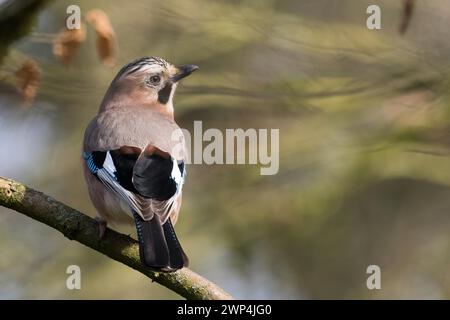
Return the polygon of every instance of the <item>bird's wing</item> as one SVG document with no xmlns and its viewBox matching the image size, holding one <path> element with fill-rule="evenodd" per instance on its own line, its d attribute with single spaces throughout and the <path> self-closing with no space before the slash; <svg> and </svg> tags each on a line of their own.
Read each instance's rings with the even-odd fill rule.
<svg viewBox="0 0 450 320">
<path fill-rule="evenodd" d="M 129 204 L 144 220 L 149 220 L 157 213 L 162 222 L 166 221 L 176 200 L 180 196 L 184 177 L 186 172 L 184 162 L 186 151 L 183 137 L 179 128 L 174 121 L 148 108 L 136 110 L 130 108 L 126 110 L 119 109 L 115 110 L 111 109 L 100 114 L 91 122 L 86 131 L 84 145 L 84 156 L 90 171 L 98 177 L 101 182 Z"/>
<path fill-rule="evenodd" d="M 127 203 L 133 211 L 137 213 L 146 221 L 153 219 L 153 214 L 157 214 L 163 223 L 167 220 L 181 194 L 186 172 L 184 162 L 178 162 L 172 158 L 164 158 L 156 154 L 149 155 L 144 152 L 140 155 L 122 151 L 125 149 L 129 150 L 129 148 L 121 148 L 117 150 L 105 151 L 84 152 L 84 158 L 87 164 L 88 169 L 108 188 Z"/>
<path fill-rule="evenodd" d="M 181 196 L 181 191 L 186 172 L 183 162 L 178 162 L 172 157 L 164 157 L 165 154 L 151 146 L 139 154 L 131 152 L 137 148 L 123 147 L 117 150 L 105 151 L 84 152 L 88 169 L 108 188 L 127 203 L 131 207 L 130 213 L 134 219 L 140 244 L 139 248 L 142 261 L 148 266 L 169 271 L 178 269 L 188 265 L 189 261 L 180 244 L 173 228 L 170 216 L 171 212 L 177 212 L 179 208 L 178 204 Z"/>
</svg>

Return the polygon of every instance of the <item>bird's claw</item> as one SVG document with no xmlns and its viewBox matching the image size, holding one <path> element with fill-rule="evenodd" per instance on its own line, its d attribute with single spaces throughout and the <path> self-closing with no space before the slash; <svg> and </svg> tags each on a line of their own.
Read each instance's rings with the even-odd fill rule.
<svg viewBox="0 0 450 320">
<path fill-rule="evenodd" d="M 103 220 L 96 218 L 96 220 L 98 224 L 98 233 L 100 240 L 103 240 L 105 238 L 107 227 L 107 222 Z"/>
</svg>

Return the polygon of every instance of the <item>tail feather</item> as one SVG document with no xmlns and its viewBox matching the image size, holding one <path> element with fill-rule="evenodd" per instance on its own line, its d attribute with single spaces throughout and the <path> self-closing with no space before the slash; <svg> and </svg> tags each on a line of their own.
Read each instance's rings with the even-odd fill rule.
<svg viewBox="0 0 450 320">
<path fill-rule="evenodd" d="M 173 227 L 169 219 L 162 225 L 159 217 L 155 214 L 152 219 L 145 221 L 136 213 L 134 213 L 135 222 L 138 235 L 140 256 L 141 262 L 146 266 L 154 270 L 166 272 L 175 271 L 188 265 L 188 259 L 181 246 L 177 238 Z"/>
<path fill-rule="evenodd" d="M 149 267 L 156 269 L 166 268 L 169 263 L 169 249 L 166 242 L 163 229 L 158 216 L 156 215 L 151 219 L 147 221 L 143 220 L 138 214 L 134 214 L 139 242 L 140 257 L 142 262 Z"/>
<path fill-rule="evenodd" d="M 165 237 L 169 250 L 170 267 L 174 269 L 180 269 L 188 266 L 189 260 L 187 256 L 184 252 L 178 239 L 172 224 L 170 218 L 164 223 L 163 228 Z"/>
</svg>

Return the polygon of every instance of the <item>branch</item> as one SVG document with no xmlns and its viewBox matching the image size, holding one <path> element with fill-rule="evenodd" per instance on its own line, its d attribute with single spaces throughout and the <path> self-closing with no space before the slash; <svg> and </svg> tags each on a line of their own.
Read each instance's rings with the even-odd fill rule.
<svg viewBox="0 0 450 320">
<path fill-rule="evenodd" d="M 75 240 L 103 254 L 136 270 L 169 289 L 188 299 L 223 300 L 233 299 L 229 294 L 215 284 L 186 268 L 173 273 L 160 273 L 151 271 L 142 266 L 139 256 L 138 242 L 130 237 L 110 229 L 106 233 L 105 239 L 99 240 L 97 222 L 93 219 L 43 193 L 32 189 L 16 181 L 0 177 L 0 205 L 14 210 L 43 223 L 59 231 L 70 240 Z"/>
</svg>

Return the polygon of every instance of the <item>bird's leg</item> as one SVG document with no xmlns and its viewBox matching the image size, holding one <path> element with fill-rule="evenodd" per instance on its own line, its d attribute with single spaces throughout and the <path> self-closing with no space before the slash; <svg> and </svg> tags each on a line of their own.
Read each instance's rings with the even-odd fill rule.
<svg viewBox="0 0 450 320">
<path fill-rule="evenodd" d="M 95 218 L 96 222 L 97 220 L 98 225 L 98 229 L 99 233 L 98 233 L 100 240 L 103 240 L 105 236 L 107 227 L 107 221 L 102 218 L 103 217 L 97 216 Z"/>
</svg>

